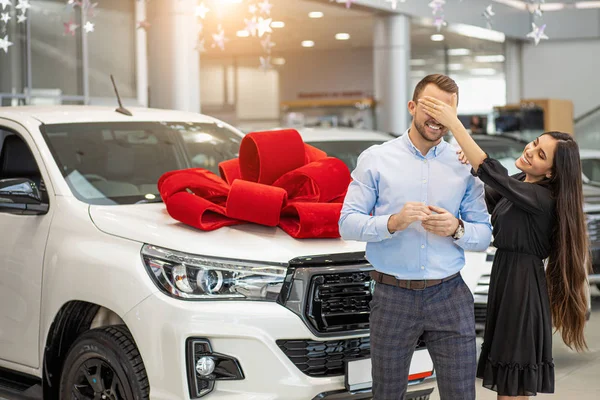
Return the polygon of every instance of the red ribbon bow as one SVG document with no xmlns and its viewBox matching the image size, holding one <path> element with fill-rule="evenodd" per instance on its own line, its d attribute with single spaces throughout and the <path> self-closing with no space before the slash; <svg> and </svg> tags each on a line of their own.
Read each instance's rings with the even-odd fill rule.
<svg viewBox="0 0 600 400">
<path fill-rule="evenodd" d="M 239 157 L 219 164 L 221 178 L 206 169 L 196 168 L 167 172 L 159 179 L 158 188 L 169 214 L 178 221 L 205 231 L 250 222 L 268 226 L 278 226 L 294 238 L 339 238 L 338 222 L 342 205 L 351 177 L 347 166 L 339 159 L 327 156 L 325 152 L 304 143 L 297 130 L 280 130 L 250 133 L 241 142 Z"/>
</svg>

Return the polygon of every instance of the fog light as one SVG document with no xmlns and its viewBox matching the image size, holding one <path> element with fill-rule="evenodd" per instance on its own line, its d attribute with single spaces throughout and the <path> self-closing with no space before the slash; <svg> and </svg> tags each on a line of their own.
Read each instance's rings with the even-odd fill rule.
<svg viewBox="0 0 600 400">
<path fill-rule="evenodd" d="M 197 399 L 205 396 L 212 392 L 216 381 L 231 380 L 240 380 L 245 379 L 244 374 L 238 360 L 233 357 L 213 351 L 209 341 L 203 338 L 189 338 L 187 341 L 187 371 L 191 399 Z"/>
<path fill-rule="evenodd" d="M 214 360 L 210 357 L 204 356 L 199 359 L 196 364 L 196 370 L 197 374 L 203 377 L 206 377 L 210 375 L 214 372 L 215 368 L 215 364 Z"/>
</svg>

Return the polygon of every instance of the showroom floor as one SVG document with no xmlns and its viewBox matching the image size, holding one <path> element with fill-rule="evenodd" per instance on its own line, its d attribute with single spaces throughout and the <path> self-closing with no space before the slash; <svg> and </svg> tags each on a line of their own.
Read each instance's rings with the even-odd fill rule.
<svg viewBox="0 0 600 400">
<path fill-rule="evenodd" d="M 600 392 L 600 381 L 599 377 L 600 365 L 600 291 L 593 287 L 592 294 L 592 314 L 586 330 L 586 337 L 590 351 L 582 355 L 568 349 L 563 343 L 560 336 L 555 335 L 553 352 L 556 369 L 556 393 L 552 395 L 537 395 L 539 399 L 550 398 L 558 400 L 590 400 L 597 399 Z M 477 400 L 496 400 L 496 394 L 490 390 L 484 389 L 481 385 L 481 380 L 477 380 Z M 439 393 L 431 398 L 431 400 L 439 400 Z"/>
</svg>

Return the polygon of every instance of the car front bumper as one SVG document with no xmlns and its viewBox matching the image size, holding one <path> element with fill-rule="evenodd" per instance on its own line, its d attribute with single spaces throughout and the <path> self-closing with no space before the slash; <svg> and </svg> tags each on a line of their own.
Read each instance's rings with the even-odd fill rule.
<svg viewBox="0 0 600 400">
<path fill-rule="evenodd" d="M 314 336 L 299 317 L 279 304 L 267 302 L 233 301 L 185 301 L 169 297 L 161 293 L 155 293 L 138 305 L 125 316 L 124 320 L 132 333 L 143 360 L 151 387 L 151 400 L 173 400 L 190 399 L 188 375 L 189 367 L 186 350 L 186 342 L 191 338 L 205 339 L 209 341 L 213 351 L 233 358 L 238 361 L 245 378 L 241 380 L 216 381 L 213 390 L 201 399 L 222 399 L 239 400 L 251 398 L 255 400 L 268 399 L 306 400 L 319 398 L 334 400 L 341 398 L 355 399 L 369 398 L 368 392 L 354 393 L 345 392 L 345 376 L 314 377 L 304 374 L 277 345 L 277 340 L 311 340 L 320 341 L 352 338 L 351 336 L 321 338 Z M 410 393 L 415 393 L 435 387 L 435 379 L 410 386 Z"/>
</svg>

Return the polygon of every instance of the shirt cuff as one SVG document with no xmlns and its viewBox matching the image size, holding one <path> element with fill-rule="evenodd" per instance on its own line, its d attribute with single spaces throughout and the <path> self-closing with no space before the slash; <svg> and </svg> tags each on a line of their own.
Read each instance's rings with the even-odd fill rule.
<svg viewBox="0 0 600 400">
<path fill-rule="evenodd" d="M 463 220 L 464 228 L 464 232 L 463 236 L 459 239 L 458 240 L 454 240 L 454 243 L 463 248 L 468 245 L 471 237 L 472 237 L 474 228 L 471 223 L 469 223 Z"/>
<path fill-rule="evenodd" d="M 374 217 L 375 219 L 375 228 L 378 236 L 380 240 L 388 239 L 392 238 L 392 233 L 389 232 L 388 227 L 388 222 L 391 216 L 392 215 L 381 215 L 383 216 L 378 216 Z"/>
</svg>

